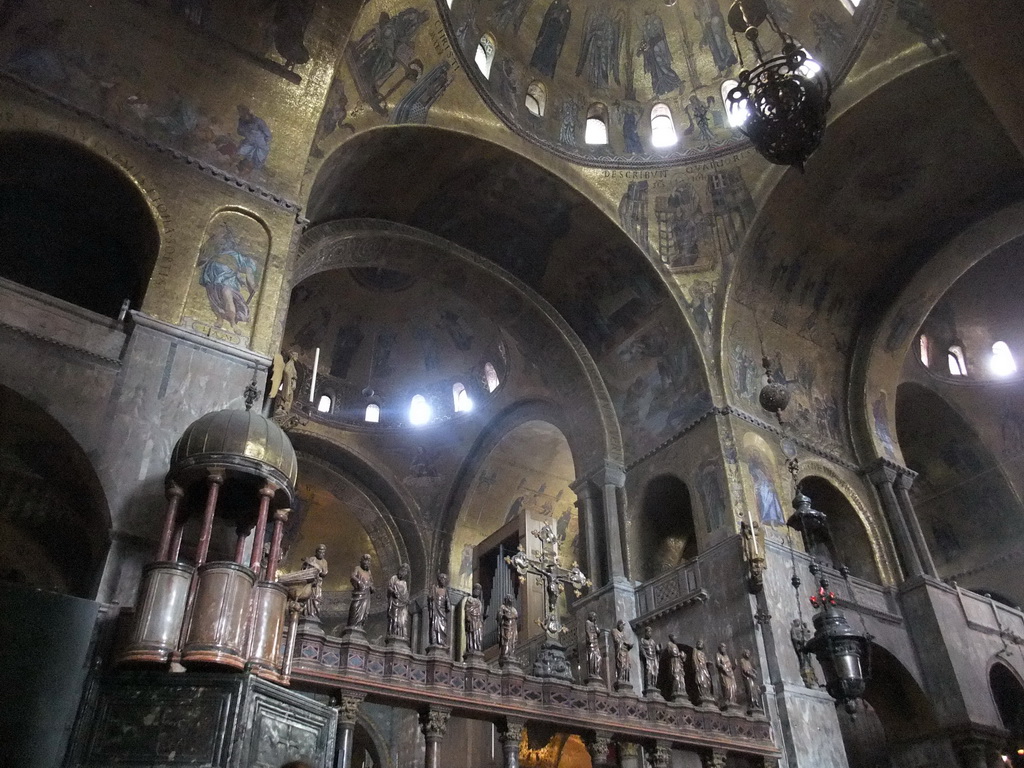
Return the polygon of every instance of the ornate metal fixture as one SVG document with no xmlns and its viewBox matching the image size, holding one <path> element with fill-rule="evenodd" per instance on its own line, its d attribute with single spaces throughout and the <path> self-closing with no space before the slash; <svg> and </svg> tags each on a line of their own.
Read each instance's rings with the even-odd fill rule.
<svg viewBox="0 0 1024 768">
<path fill-rule="evenodd" d="M 815 654 L 825 676 L 827 692 L 852 715 L 856 712 L 858 700 L 863 696 L 867 682 L 870 678 L 870 645 L 868 636 L 857 633 L 850 625 L 842 611 L 838 609 L 835 594 L 828 589 L 828 581 L 816 566 L 819 578 L 819 592 L 810 598 L 811 604 L 819 611 L 813 618 L 815 634 L 803 647 L 804 652 Z"/>
<path fill-rule="evenodd" d="M 771 362 L 767 356 L 763 356 L 762 361 L 767 381 L 759 393 L 759 402 L 764 409 L 775 415 L 781 424 L 782 420 L 781 412 L 788 406 L 791 396 L 785 385 L 774 381 L 771 369 Z"/>
<path fill-rule="evenodd" d="M 554 677 L 571 680 L 571 672 L 565 656 L 565 650 L 559 640 L 560 635 L 567 630 L 562 625 L 558 612 L 557 603 L 559 595 L 564 592 L 567 585 L 571 586 L 577 598 L 582 595 L 582 588 L 592 585 L 576 563 L 567 569 L 558 564 L 557 545 L 560 541 L 546 522 L 539 531 L 534 531 L 542 546 L 538 558 L 531 558 L 520 548 L 515 555 L 505 558 L 506 562 L 513 566 L 522 581 L 528 575 L 538 576 L 543 582 L 546 596 L 544 620 L 538 622 L 548 635 L 534 666 L 534 674 L 541 677 Z"/>
<path fill-rule="evenodd" d="M 723 85 L 723 97 L 732 124 L 747 136 L 761 155 L 774 164 L 793 165 L 803 170 L 803 164 L 820 144 L 826 125 L 826 114 L 830 106 L 831 84 L 828 75 L 791 36 L 782 31 L 768 10 L 764 0 L 735 0 L 727 17 L 734 32 L 743 35 L 751 43 L 758 63 L 753 69 L 742 69 L 737 80 Z M 782 42 L 781 54 L 767 58 L 759 42 L 759 25 L 766 21 Z"/>
</svg>

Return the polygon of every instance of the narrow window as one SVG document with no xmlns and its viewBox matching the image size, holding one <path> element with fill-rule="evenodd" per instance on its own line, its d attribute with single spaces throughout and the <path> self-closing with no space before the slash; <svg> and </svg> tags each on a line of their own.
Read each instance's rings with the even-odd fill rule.
<svg viewBox="0 0 1024 768">
<path fill-rule="evenodd" d="M 371 403 L 366 406 L 364 420 L 369 423 L 379 423 L 380 419 L 380 406 L 375 403 Z"/>
<path fill-rule="evenodd" d="M 320 396 L 317 403 L 317 408 L 318 412 L 325 413 L 331 412 L 333 403 L 332 398 L 328 395 L 325 394 Z"/>
<path fill-rule="evenodd" d="M 585 128 L 584 140 L 586 144 L 593 145 L 608 145 L 607 109 L 603 104 L 595 103 L 588 110 Z"/>
<path fill-rule="evenodd" d="M 963 349 L 957 345 L 949 347 L 947 356 L 949 371 L 951 375 L 958 376 L 966 376 L 967 372 Z"/>
<path fill-rule="evenodd" d="M 919 358 L 921 362 L 925 367 L 929 367 L 929 344 L 927 336 L 924 333 L 919 338 Z"/>
<path fill-rule="evenodd" d="M 992 355 L 990 366 L 993 373 L 998 376 L 1009 376 L 1017 372 L 1017 367 L 1013 356 L 1007 344 L 1002 341 L 996 341 L 992 347 Z"/>
<path fill-rule="evenodd" d="M 500 381 L 497 373 L 493 365 L 489 362 L 485 364 L 484 373 L 485 382 L 489 392 L 493 392 L 498 388 Z"/>
<path fill-rule="evenodd" d="M 454 408 L 455 412 L 469 412 L 472 408 L 472 403 L 464 386 L 462 383 L 455 383 L 453 386 L 453 392 Z"/>
<path fill-rule="evenodd" d="M 540 82 L 534 81 L 528 87 L 525 100 L 525 105 L 529 112 L 535 116 L 540 117 L 544 116 L 546 97 L 544 85 Z"/>
<path fill-rule="evenodd" d="M 841 0 L 841 3 L 846 10 L 852 15 L 855 13 L 860 4 L 861 0 Z"/>
<path fill-rule="evenodd" d="M 652 145 L 657 148 L 663 148 L 675 145 L 678 139 L 669 107 L 665 103 L 654 104 L 651 113 L 651 127 Z"/>
<path fill-rule="evenodd" d="M 740 85 L 736 79 L 729 79 L 722 83 L 721 90 L 722 102 L 726 111 L 728 125 L 733 128 L 739 128 L 745 123 L 749 114 L 748 104 L 746 100 L 740 101 L 735 101 L 730 98 L 730 94 Z"/>
<path fill-rule="evenodd" d="M 489 78 L 491 67 L 495 53 L 496 47 L 494 39 L 490 34 L 486 34 L 480 39 L 475 56 L 475 62 L 478 68 L 485 78 Z"/>
<path fill-rule="evenodd" d="M 423 425 L 430 421 L 432 413 L 431 409 L 424 396 L 417 394 L 412 399 L 409 414 L 409 420 L 412 425 Z"/>
</svg>

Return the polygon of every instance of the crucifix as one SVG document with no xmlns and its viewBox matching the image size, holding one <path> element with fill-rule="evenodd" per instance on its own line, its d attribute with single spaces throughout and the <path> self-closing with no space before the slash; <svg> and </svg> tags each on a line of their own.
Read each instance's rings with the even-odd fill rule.
<svg viewBox="0 0 1024 768">
<path fill-rule="evenodd" d="M 547 636 L 540 653 L 534 664 L 534 675 L 545 677 L 555 677 L 571 680 L 571 675 L 564 648 L 559 641 L 559 636 L 567 630 L 562 626 L 558 612 L 557 601 L 560 594 L 564 592 L 567 585 L 571 586 L 577 598 L 582 595 L 582 588 L 592 585 L 575 561 L 570 569 L 562 566 L 558 563 L 557 546 L 560 542 L 547 522 L 532 534 L 539 539 L 541 547 L 537 557 L 531 557 L 521 548 L 514 556 L 506 556 L 505 561 L 515 568 L 522 582 L 529 574 L 541 578 L 546 595 L 544 619 L 539 622 Z"/>
</svg>

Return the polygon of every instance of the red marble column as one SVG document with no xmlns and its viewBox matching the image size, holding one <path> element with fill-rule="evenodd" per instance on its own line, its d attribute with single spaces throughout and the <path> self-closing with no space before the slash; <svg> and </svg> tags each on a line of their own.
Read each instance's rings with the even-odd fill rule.
<svg viewBox="0 0 1024 768">
<path fill-rule="evenodd" d="M 277 489 L 276 485 L 268 481 L 259 491 L 260 498 L 258 515 L 255 527 L 253 544 L 249 567 L 258 574 L 259 570 L 269 511 L 270 502 Z"/>
<path fill-rule="evenodd" d="M 207 481 L 207 498 L 197 550 L 195 563 L 197 567 L 205 563 L 208 553 L 212 534 L 212 530 L 219 490 L 225 479 L 222 471 L 210 472 Z"/>
<path fill-rule="evenodd" d="M 276 577 L 276 572 L 281 554 L 281 542 L 283 534 L 283 527 L 288 518 L 290 509 L 279 509 L 274 511 L 273 518 L 274 524 L 271 549 L 266 577 L 266 581 L 272 582 Z"/>
<path fill-rule="evenodd" d="M 172 538 L 179 523 L 177 519 L 177 514 L 184 491 L 177 483 L 169 482 L 166 486 L 167 505 L 164 523 L 156 559 L 159 563 L 168 561 L 171 549 Z"/>
</svg>

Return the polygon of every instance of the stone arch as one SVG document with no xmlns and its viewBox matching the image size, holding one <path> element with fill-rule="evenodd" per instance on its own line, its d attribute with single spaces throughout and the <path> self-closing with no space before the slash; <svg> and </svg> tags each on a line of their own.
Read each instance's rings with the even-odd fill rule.
<svg viewBox="0 0 1024 768">
<path fill-rule="evenodd" d="M 76 141 L 49 132 L 13 131 L 0 133 L 0 152 L 5 170 L 5 184 L 0 187 L 5 215 L 0 221 L 0 229 L 9 248 L 9 257 L 4 260 L 3 277 L 102 315 L 116 316 L 124 299 L 140 307 L 158 257 L 161 239 L 160 218 L 140 185 L 117 162 Z M 34 221 L 33 226 L 23 226 L 26 220 Z M 46 210 L 46 216 L 38 216 L 38 210 Z"/>
<path fill-rule="evenodd" d="M 1009 746 L 1013 752 L 1024 747 L 1024 685 L 1019 674 L 1011 667 L 1002 661 L 997 660 L 989 666 L 988 677 L 989 688 L 999 720 L 999 724 L 1009 733 Z"/>
<path fill-rule="evenodd" d="M 896 566 L 895 551 L 888 528 L 884 522 L 879 520 L 872 507 L 866 504 L 860 493 L 829 465 L 822 461 L 801 459 L 800 484 L 808 477 L 819 477 L 835 489 L 849 505 L 865 535 L 869 546 L 872 560 L 877 570 L 877 577 L 882 583 L 889 584 L 896 583 L 898 570 Z M 814 495 L 809 494 L 813 506 L 817 501 Z"/>
<path fill-rule="evenodd" d="M 634 563 L 630 570 L 642 581 L 649 580 L 698 555 L 697 527 L 691 491 L 683 480 L 671 473 L 662 473 L 650 479 L 643 488 L 641 495 L 641 515 L 634 525 L 636 529 L 635 556 L 642 562 Z"/>
<path fill-rule="evenodd" d="M 111 515 L 104 491 L 91 461 L 81 446 L 63 426 L 38 405 L 13 390 L 0 386 L 0 420 L 5 425 L 0 437 L 0 484 L 4 489 L 0 497 L 0 571 L 4 579 L 90 599 L 95 596 L 110 543 Z"/>
<path fill-rule="evenodd" d="M 382 566 L 403 560 L 410 564 L 414 585 L 427 583 L 428 575 L 427 542 L 430 534 L 422 529 L 414 512 L 417 506 L 399 481 L 390 472 L 363 456 L 353 447 L 339 445 L 313 429 L 299 426 L 289 429 L 289 436 L 297 452 L 330 473 L 343 476 L 368 502 L 369 508 L 359 511 L 365 527 L 376 532 L 385 554 L 381 561 Z M 344 572 L 353 564 L 338 564 Z"/>
</svg>

